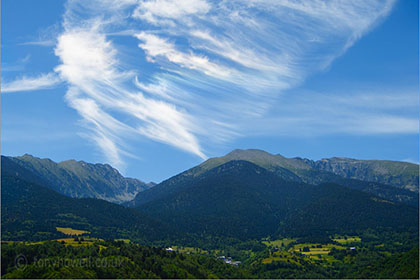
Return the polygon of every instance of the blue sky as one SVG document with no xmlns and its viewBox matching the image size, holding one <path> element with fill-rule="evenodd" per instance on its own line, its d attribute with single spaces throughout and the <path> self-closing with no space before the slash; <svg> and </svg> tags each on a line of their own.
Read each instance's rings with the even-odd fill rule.
<svg viewBox="0 0 420 280">
<path fill-rule="evenodd" d="M 313 159 L 338 156 L 366 159 L 385 159 L 419 162 L 419 58 L 418 1 L 283 1 L 277 0 L 225 1 L 191 0 L 58 1 L 4 0 L 2 4 L 1 109 L 1 154 L 14 156 L 26 153 L 59 161 L 69 159 L 110 163 L 128 176 L 158 182 L 202 162 L 205 158 L 223 155 L 237 148 L 256 148 L 290 157 L 298 156 Z"/>
</svg>

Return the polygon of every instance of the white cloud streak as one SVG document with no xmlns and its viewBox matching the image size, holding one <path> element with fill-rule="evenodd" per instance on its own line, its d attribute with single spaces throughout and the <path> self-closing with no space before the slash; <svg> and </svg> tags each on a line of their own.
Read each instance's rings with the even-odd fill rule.
<svg viewBox="0 0 420 280">
<path fill-rule="evenodd" d="M 30 55 L 26 55 L 26 56 L 13 63 L 9 63 L 3 62 L 1 66 L 1 71 L 4 72 L 20 72 L 24 71 L 26 64 L 30 61 L 31 57 Z"/>
<path fill-rule="evenodd" d="M 148 55 L 147 59 L 152 62 L 154 62 L 154 58 L 159 57 L 165 57 L 170 62 L 185 68 L 196 70 L 202 72 L 206 75 L 221 79 L 227 79 L 232 78 L 232 74 L 233 70 L 218 65 L 209 61 L 208 57 L 197 55 L 193 53 L 189 53 L 189 54 L 181 52 L 175 49 L 174 45 L 170 43 L 166 40 L 152 34 L 148 34 L 142 31 L 134 36 L 145 43 L 138 44 Z"/>
<path fill-rule="evenodd" d="M 93 132 L 87 135 L 96 142 L 111 163 L 119 168 L 123 167 L 121 155 L 126 153 L 122 145 L 123 141 L 120 136 L 134 135 L 138 134 L 168 144 L 195 154 L 202 158 L 206 158 L 192 132 L 194 125 L 189 116 L 171 104 L 145 97 L 139 90 L 127 85 L 128 81 L 134 80 L 134 72 L 121 70 L 117 56 L 117 50 L 102 32 L 102 22 L 94 21 L 91 25 L 80 28 L 73 27 L 65 31 L 58 39 L 58 43 L 55 52 L 62 62 L 55 70 L 59 73 L 61 78 L 72 86 L 66 96 L 70 106 L 76 109 Z M 114 113 L 130 116 L 131 121 L 128 125 L 113 117 Z"/>
<path fill-rule="evenodd" d="M 391 11 L 394 1 L 357 0 L 353 1 L 321 1 L 253 0 L 246 1 L 166 0 L 118 0 L 94 1 L 68 0 L 63 21 L 63 32 L 58 36 L 55 51 L 61 62 L 54 70 L 70 86 L 65 100 L 82 116 L 84 125 L 91 131 L 86 135 L 94 141 L 112 164 L 118 167 L 123 166 L 123 156 L 128 154 L 124 141 L 139 136 L 161 142 L 205 158 L 205 149 L 201 143 L 211 144 L 225 142 L 244 134 L 248 135 L 256 131 L 267 134 L 274 124 L 286 132 L 295 131 L 290 128 L 297 124 L 309 131 L 314 122 L 310 115 L 293 111 L 293 98 L 283 104 L 278 103 L 279 98 L 285 96 L 285 91 L 299 85 L 308 75 L 326 68 Z M 371 115 L 364 129 L 357 122 L 346 122 L 345 133 L 391 133 L 398 124 L 402 124 L 394 133 L 413 131 L 414 122 L 410 119 L 380 113 Z M 324 131 L 338 128 L 335 124 L 329 125 L 319 118 L 315 121 L 323 124 Z M 121 44 L 118 37 L 123 37 L 136 42 Z M 319 115 L 328 116 L 327 109 L 323 107 Z M 274 114 L 271 108 L 275 104 L 277 109 Z M 131 46 L 130 54 L 124 51 Z"/>
<path fill-rule="evenodd" d="M 129 131 L 129 127 L 114 118 L 101 109 L 97 103 L 93 99 L 81 97 L 80 91 L 77 88 L 73 87 L 67 91 L 66 98 L 70 106 L 77 110 L 77 111 L 83 118 L 85 125 L 92 130 L 92 132 L 84 135 L 87 139 L 92 139 L 106 155 L 108 160 L 115 166 L 122 168 L 124 167 L 124 163 L 121 157 L 121 152 L 122 148 L 120 144 L 124 142 L 117 136 Z"/>
<path fill-rule="evenodd" d="M 340 94 L 336 92 L 327 94 L 316 92 L 301 92 L 294 97 L 282 96 L 273 107 L 282 106 L 281 112 L 271 111 L 266 118 L 254 120 L 248 127 L 256 128 L 246 133 L 249 135 L 292 135 L 296 137 L 320 136 L 331 134 L 373 135 L 384 134 L 415 134 L 419 132 L 418 107 L 412 105 L 418 103 L 418 93 L 413 90 L 400 91 L 388 89 L 378 92 L 372 90 L 361 92 L 346 92 Z"/>
<path fill-rule="evenodd" d="M 211 6 L 207 2 L 203 0 L 183 0 L 179 1 L 167 0 L 153 0 L 151 1 L 141 1 L 136 9 L 134 10 L 133 17 L 144 20 L 148 22 L 153 24 L 158 25 L 162 24 L 162 19 L 164 19 L 164 23 L 175 24 L 170 21 L 167 19 L 174 19 L 174 20 L 185 17 L 191 15 L 199 15 L 206 14 L 209 10 Z"/>
<path fill-rule="evenodd" d="M 61 77 L 83 93 L 85 99 L 92 100 L 104 115 L 108 115 L 111 119 L 104 120 L 98 115 L 87 117 L 86 107 L 76 104 L 70 95 L 69 102 L 81 114 L 98 136 L 95 140 L 112 162 L 120 162 L 119 154 L 124 150 L 116 144 L 122 140 L 116 137 L 110 124 L 117 122 L 117 113 L 130 116 L 130 122 L 124 122 L 124 134 L 140 134 L 157 141 L 171 145 L 205 158 L 199 139 L 217 142 L 230 140 L 245 131 L 243 125 L 251 119 L 260 118 L 266 114 L 272 102 L 285 90 L 297 85 L 313 72 L 327 67 L 335 57 L 339 56 L 391 9 L 393 1 L 382 3 L 371 1 L 348 3 L 334 1 L 309 4 L 303 1 L 228 1 L 208 2 L 204 0 L 194 1 L 151 0 L 147 1 L 102 2 L 97 5 L 80 1 L 69 1 L 64 21 L 64 31 L 58 39 L 56 54 L 63 63 L 55 69 Z M 144 53 L 144 58 L 147 62 L 158 66 L 161 70 L 148 74 L 152 78 L 139 80 L 137 72 L 142 78 L 143 69 L 136 69 L 136 65 L 122 64 L 120 53 L 117 46 L 107 37 L 107 34 L 131 34 L 139 40 L 138 46 Z"/>
<path fill-rule="evenodd" d="M 30 41 L 19 44 L 22 45 L 28 45 L 35 46 L 50 47 L 54 47 L 56 43 L 54 40 L 40 40 L 36 41 Z"/>
<path fill-rule="evenodd" d="M 39 76 L 35 77 L 28 77 L 24 76 L 20 78 L 10 82 L 6 82 L 2 81 L 1 90 L 4 93 L 13 92 L 30 91 L 44 89 L 52 88 L 58 85 L 61 81 L 59 77 L 54 73 L 50 73 L 46 74 L 43 74 Z"/>
</svg>

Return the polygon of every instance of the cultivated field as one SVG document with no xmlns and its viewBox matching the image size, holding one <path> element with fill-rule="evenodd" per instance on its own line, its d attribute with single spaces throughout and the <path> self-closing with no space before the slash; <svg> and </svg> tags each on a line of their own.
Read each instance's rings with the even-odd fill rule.
<svg viewBox="0 0 420 280">
<path fill-rule="evenodd" d="M 269 247 L 273 247 L 280 248 L 286 247 L 290 244 L 294 242 L 296 242 L 297 239 L 287 238 L 283 238 L 283 239 L 268 241 L 270 240 L 263 240 L 262 243 L 263 243 Z"/>
<path fill-rule="evenodd" d="M 87 234 L 91 233 L 87 231 L 74 229 L 70 228 L 56 227 L 57 231 L 61 232 L 67 235 L 76 236 L 78 236 L 83 234 Z"/>
<path fill-rule="evenodd" d="M 341 237 L 342 236 L 334 238 L 332 240 L 338 243 L 343 244 L 355 243 L 359 243 L 361 242 L 361 238 L 357 236 Z"/>
</svg>

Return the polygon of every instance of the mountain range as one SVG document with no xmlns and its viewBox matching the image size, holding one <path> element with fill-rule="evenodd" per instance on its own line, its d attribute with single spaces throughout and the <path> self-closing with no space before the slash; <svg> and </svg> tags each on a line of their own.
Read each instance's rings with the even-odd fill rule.
<svg viewBox="0 0 420 280">
<path fill-rule="evenodd" d="M 135 240 L 141 240 L 147 237 L 164 238 L 169 231 L 162 223 L 131 209 L 100 199 L 90 198 L 74 198 L 66 196 L 44 185 L 45 180 L 17 163 L 8 157 L 1 157 L 1 224 L 2 240 L 27 240 L 38 241 L 64 237 L 64 235 L 56 230 L 56 227 L 71 227 L 88 231 L 93 235 L 103 238 L 129 237 Z"/>
<path fill-rule="evenodd" d="M 190 233 L 215 235 L 243 239 L 261 238 L 265 236 L 306 236 L 310 235 L 327 236 L 333 233 L 344 233 L 351 231 L 363 230 L 371 227 L 398 230 L 416 229 L 417 221 L 417 208 L 385 200 L 363 192 L 332 183 L 324 183 L 317 186 L 301 182 L 287 181 L 276 174 L 248 161 L 234 160 L 218 166 L 192 178 L 177 178 L 156 186 L 148 192 L 161 194 L 161 188 L 166 190 L 170 187 L 172 191 L 135 207 L 138 211 L 149 216 L 157 217 L 172 228 Z"/>
<path fill-rule="evenodd" d="M 240 160 L 250 162 L 259 166 L 277 175 L 286 181 L 295 182 L 301 182 L 309 184 L 316 185 L 323 183 L 334 183 L 375 195 L 381 198 L 395 202 L 400 202 L 414 206 L 418 206 L 419 176 L 419 166 L 414 164 L 403 162 L 372 160 L 368 161 L 340 158 L 325 159 L 318 161 L 312 161 L 307 159 L 295 158 L 286 158 L 280 155 L 273 155 L 264 151 L 252 149 L 253 150 L 241 150 L 237 149 L 222 157 L 212 158 L 199 165 L 169 179 L 159 184 L 150 190 L 139 193 L 133 201 L 126 203 L 126 205 L 133 206 L 137 206 L 157 198 L 178 191 L 171 186 L 179 181 L 188 181 L 216 167 L 234 160 Z"/>
<path fill-rule="evenodd" d="M 137 179 L 127 178 L 123 177 L 116 169 L 107 164 L 92 164 L 81 161 L 69 160 L 57 163 L 49 159 L 42 159 L 26 154 L 19 157 L 7 157 L 9 160 L 33 173 L 37 178 L 32 182 L 37 183 L 56 191 L 67 196 L 79 198 L 95 198 L 117 203 L 121 203 L 132 200 L 138 193 L 152 187 L 155 183 L 145 183 Z"/>
<path fill-rule="evenodd" d="M 255 149 L 243 150 L 237 149 L 223 157 L 211 158 L 199 166 L 205 171 L 226 162 L 233 160 L 243 160 L 252 162 L 275 173 L 279 169 L 286 169 L 294 173 L 291 178 L 297 179 L 298 176 L 303 182 L 314 184 L 323 182 L 327 176 L 333 174 L 348 179 L 354 179 L 378 183 L 418 192 L 419 188 L 419 166 L 415 164 L 405 162 L 378 160 L 361 160 L 339 157 L 328 158 L 316 161 L 299 158 L 288 158 L 284 157 L 279 154 L 273 155 L 264 151 Z"/>
<path fill-rule="evenodd" d="M 72 227 L 88 231 L 97 236 L 113 238 L 128 238 L 139 241 L 193 239 L 209 236 L 242 240 L 257 239 L 269 236 L 310 236 L 327 237 L 333 234 L 349 234 L 370 229 L 418 233 L 418 181 L 418 166 L 407 163 L 383 161 L 362 161 L 335 158 L 316 162 L 297 158 L 291 159 L 257 150 L 236 150 L 223 157 L 210 159 L 195 167 L 153 186 L 137 180 L 122 177 L 117 170 L 107 165 L 70 161 L 59 163 L 26 155 L 22 157 L 2 157 L 2 226 L 3 238 L 18 240 L 50 238 L 60 236 L 55 227 Z M 125 206 L 115 204 L 108 201 L 121 203 Z"/>
</svg>

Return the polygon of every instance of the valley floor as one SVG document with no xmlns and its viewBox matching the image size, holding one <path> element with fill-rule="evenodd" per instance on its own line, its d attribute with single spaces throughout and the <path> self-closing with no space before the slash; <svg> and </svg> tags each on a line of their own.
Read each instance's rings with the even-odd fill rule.
<svg viewBox="0 0 420 280">
<path fill-rule="evenodd" d="M 389 242 L 383 237 L 371 234 L 370 238 L 357 236 L 332 236 L 327 240 L 315 240 L 292 238 L 253 240 L 238 242 L 218 248 L 203 244 L 203 248 L 189 246 L 175 245 L 164 247 L 145 246 L 133 243 L 129 239 L 107 240 L 90 237 L 83 233 L 83 235 L 47 241 L 36 242 L 2 241 L 2 278 L 400 278 L 408 278 L 419 279 L 419 249 L 414 242 L 403 235 L 393 236 L 394 242 Z"/>
</svg>

